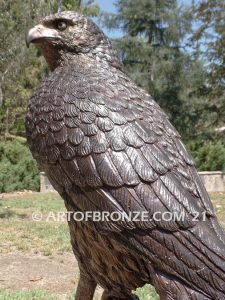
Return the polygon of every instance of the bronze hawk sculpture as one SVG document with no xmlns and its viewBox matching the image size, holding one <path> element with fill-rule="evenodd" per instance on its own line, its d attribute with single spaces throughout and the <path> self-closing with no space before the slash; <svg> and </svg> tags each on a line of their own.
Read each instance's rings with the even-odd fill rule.
<svg viewBox="0 0 225 300">
<path fill-rule="evenodd" d="M 179 135 L 163 112 L 150 95 L 136 85 L 125 73 L 122 65 L 108 38 L 104 34 L 91 20 L 77 13 L 66 11 L 45 18 L 27 34 L 27 43 L 37 43 L 52 72 L 37 89 L 31 98 L 26 119 L 27 138 L 32 154 L 64 200 L 69 212 L 99 212 L 120 213 L 127 216 L 117 221 L 107 218 L 97 221 L 90 219 L 81 222 L 70 219 L 69 224 L 72 247 L 80 267 L 80 278 L 75 300 L 92 300 L 97 283 L 104 288 L 102 300 L 139 299 L 131 292 L 149 282 L 154 286 L 161 299 L 175 300 L 192 300 L 225 299 L 225 235 L 217 220 L 211 202 L 195 168 L 193 160 L 182 143 Z M 150 218 L 134 220 L 128 216 L 133 212 L 147 213 Z M 153 218 L 157 214 L 180 214 L 182 218 Z"/>
</svg>

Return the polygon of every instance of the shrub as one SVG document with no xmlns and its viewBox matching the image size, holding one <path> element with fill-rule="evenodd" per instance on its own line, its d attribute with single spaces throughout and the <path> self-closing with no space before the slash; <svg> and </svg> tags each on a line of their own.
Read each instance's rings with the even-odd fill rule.
<svg viewBox="0 0 225 300">
<path fill-rule="evenodd" d="M 195 143 L 190 144 L 189 147 L 190 151 L 192 155 L 195 160 L 197 169 L 200 171 L 224 171 L 225 169 L 225 146 L 223 142 L 222 141 L 218 141 L 216 142 L 207 144 Z"/>
<path fill-rule="evenodd" d="M 17 190 L 25 190 L 23 189 L 32 190 L 39 190 L 39 171 L 36 163 L 32 157 L 31 153 L 26 145 L 17 141 L 6 141 L 4 142 L 0 142 L 0 192 L 9 192 Z"/>
</svg>

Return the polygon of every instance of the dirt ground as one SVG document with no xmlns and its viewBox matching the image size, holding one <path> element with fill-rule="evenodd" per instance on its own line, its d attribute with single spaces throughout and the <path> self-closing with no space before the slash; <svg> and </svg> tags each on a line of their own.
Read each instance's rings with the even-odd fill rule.
<svg viewBox="0 0 225 300">
<path fill-rule="evenodd" d="M 64 299 L 75 290 L 78 283 L 79 275 L 78 266 L 72 253 L 66 253 L 52 257 L 48 257 L 40 254 L 25 254 L 21 252 L 1 254 L 0 259 L 0 289 L 7 289 L 13 291 L 39 289 L 44 290 L 56 296 L 62 300 Z M 101 290 L 99 287 L 96 292 L 96 300 L 100 298 Z"/>
</svg>

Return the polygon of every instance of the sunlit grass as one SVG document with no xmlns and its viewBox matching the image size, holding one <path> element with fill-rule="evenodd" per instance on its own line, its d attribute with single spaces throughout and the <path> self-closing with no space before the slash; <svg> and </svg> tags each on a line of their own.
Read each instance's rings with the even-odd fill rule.
<svg viewBox="0 0 225 300">
<path fill-rule="evenodd" d="M 32 291 L 18 291 L 14 292 L 8 291 L 0 291 L 0 300 L 57 300 L 57 298 L 50 295 L 43 291 L 38 290 L 34 290 Z"/>
<path fill-rule="evenodd" d="M 70 241 L 68 227 L 66 222 L 51 222 L 43 221 L 50 211 L 51 212 L 55 213 L 59 211 L 65 211 L 63 200 L 55 193 L 50 193 L 48 194 L 29 194 L 21 196 L 17 196 L 11 199 L 2 200 L 0 207 L 0 229 L 1 233 L 0 238 L 0 252 L 10 252 L 10 250 L 15 249 L 25 252 L 41 253 L 45 255 L 51 255 L 55 253 L 61 253 L 71 251 Z M 43 220 L 41 221 L 33 221 L 32 216 L 33 213 L 42 214 Z"/>
</svg>

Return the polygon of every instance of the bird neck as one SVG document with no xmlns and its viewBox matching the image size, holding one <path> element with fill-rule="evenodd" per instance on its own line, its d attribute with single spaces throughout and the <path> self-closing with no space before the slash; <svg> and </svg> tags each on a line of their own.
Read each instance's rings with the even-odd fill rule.
<svg viewBox="0 0 225 300">
<path fill-rule="evenodd" d="M 110 41 L 108 39 L 104 39 L 100 45 L 99 43 L 99 46 L 89 53 L 88 54 L 89 56 L 94 58 L 96 61 L 103 62 L 109 65 L 118 69 L 123 70 L 123 65 L 118 56 L 117 53 L 113 48 Z"/>
<path fill-rule="evenodd" d="M 55 51 L 55 49 L 48 47 L 40 45 L 40 49 L 51 71 L 55 69 L 60 66 L 70 65 L 73 64 L 77 64 L 77 63 L 86 65 L 100 63 L 116 68 L 123 71 L 123 65 L 119 59 L 115 50 L 107 45 L 101 45 L 97 48 L 87 53 L 75 53 L 59 51 Z"/>
</svg>

